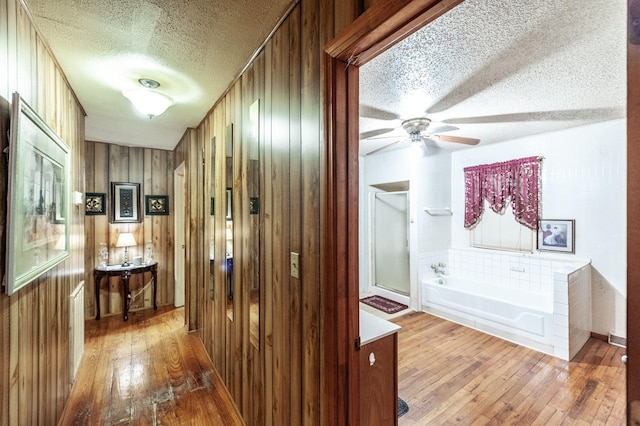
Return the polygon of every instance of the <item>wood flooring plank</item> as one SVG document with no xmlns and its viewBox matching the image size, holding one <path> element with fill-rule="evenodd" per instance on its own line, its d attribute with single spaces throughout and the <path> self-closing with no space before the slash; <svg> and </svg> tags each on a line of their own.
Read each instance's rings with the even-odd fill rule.
<svg viewBox="0 0 640 426">
<path fill-rule="evenodd" d="M 399 426 L 420 425 L 569 425 L 592 424 L 621 426 L 625 424 L 625 379 L 626 369 L 620 358 L 625 350 L 596 339 L 591 339 L 570 363 L 424 313 L 411 313 L 391 320 L 400 325 L 398 357 L 399 396 L 409 404 L 409 412 L 399 419 Z"/>
<path fill-rule="evenodd" d="M 198 425 L 243 425 L 242 421 L 220 377 L 209 359 L 199 338 L 194 334 L 188 334 L 183 326 L 184 308 L 162 307 L 158 311 L 146 310 L 131 315 L 128 322 L 123 322 L 120 316 L 106 317 L 99 321 L 89 320 L 85 322 L 85 354 L 75 383 L 61 419 L 60 425 Z"/>
<path fill-rule="evenodd" d="M 399 425 L 494 425 L 512 424 L 543 425 L 582 424 L 625 425 L 625 367 L 620 358 L 624 350 L 592 338 L 572 362 L 567 362 L 422 313 L 416 313 L 392 320 L 403 327 L 399 335 L 399 394 L 409 404 L 409 412 L 399 419 Z M 132 315 L 126 324 L 119 316 L 87 321 L 85 354 L 60 425 L 135 425 L 176 424 L 241 425 L 242 421 L 196 335 L 188 335 L 181 323 L 185 310 L 166 307 L 155 311 L 148 310 Z"/>
</svg>

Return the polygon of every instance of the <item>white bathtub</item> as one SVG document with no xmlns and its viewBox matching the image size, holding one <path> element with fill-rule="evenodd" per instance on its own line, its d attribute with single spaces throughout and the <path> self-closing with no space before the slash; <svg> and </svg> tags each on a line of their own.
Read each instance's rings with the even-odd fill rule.
<svg viewBox="0 0 640 426">
<path fill-rule="evenodd" d="M 484 283 L 461 279 L 452 276 L 440 277 L 422 282 L 422 307 L 424 311 L 527 347 L 552 355 L 554 354 L 553 340 L 553 294 L 545 295 L 513 290 Z"/>
</svg>

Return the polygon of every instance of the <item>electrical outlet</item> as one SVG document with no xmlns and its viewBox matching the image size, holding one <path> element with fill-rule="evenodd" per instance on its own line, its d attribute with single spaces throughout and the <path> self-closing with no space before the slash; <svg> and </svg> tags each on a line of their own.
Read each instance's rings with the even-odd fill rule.
<svg viewBox="0 0 640 426">
<path fill-rule="evenodd" d="M 299 253 L 293 252 L 291 252 L 290 262 L 291 276 L 295 278 L 299 279 Z"/>
</svg>

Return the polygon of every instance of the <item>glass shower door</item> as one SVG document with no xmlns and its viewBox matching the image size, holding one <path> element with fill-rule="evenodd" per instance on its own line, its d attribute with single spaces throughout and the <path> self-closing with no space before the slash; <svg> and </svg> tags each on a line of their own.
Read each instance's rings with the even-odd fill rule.
<svg viewBox="0 0 640 426">
<path fill-rule="evenodd" d="M 408 208 L 408 192 L 380 192 L 375 194 L 374 207 L 374 285 L 404 295 L 409 295 L 410 289 L 409 271 Z"/>
</svg>

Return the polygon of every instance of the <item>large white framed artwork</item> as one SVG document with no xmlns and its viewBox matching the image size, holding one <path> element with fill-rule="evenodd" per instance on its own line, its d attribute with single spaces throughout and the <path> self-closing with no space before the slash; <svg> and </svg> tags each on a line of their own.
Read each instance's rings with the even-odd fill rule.
<svg viewBox="0 0 640 426">
<path fill-rule="evenodd" d="M 61 139 L 17 93 L 13 94 L 10 126 L 8 183 L 6 272 L 4 284 L 6 293 L 11 295 L 44 273 L 69 257 L 70 171 L 70 149 Z"/>
</svg>

